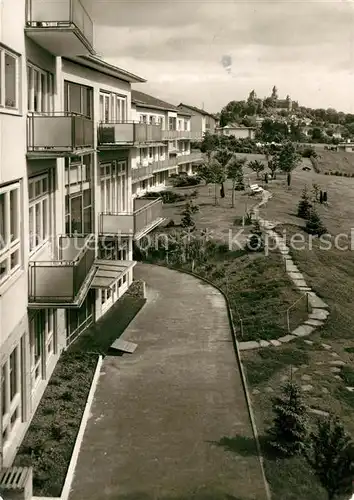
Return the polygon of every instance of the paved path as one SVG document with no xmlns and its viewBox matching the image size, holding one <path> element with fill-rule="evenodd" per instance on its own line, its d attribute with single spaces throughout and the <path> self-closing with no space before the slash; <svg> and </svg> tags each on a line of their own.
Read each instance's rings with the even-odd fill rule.
<svg viewBox="0 0 354 500">
<path fill-rule="evenodd" d="M 148 301 L 124 334 L 124 339 L 139 343 L 135 354 L 118 357 L 109 357 L 104 360 L 103 368 L 81 450 L 70 500 L 222 500 L 264 500 L 266 495 L 258 458 L 246 453 L 242 455 L 226 449 L 218 443 L 221 439 L 242 436 L 253 444 L 252 433 L 240 376 L 234 352 L 224 299 L 214 288 L 190 276 L 163 268 L 144 264 L 136 267 L 136 277 L 147 281 Z"/>
</svg>

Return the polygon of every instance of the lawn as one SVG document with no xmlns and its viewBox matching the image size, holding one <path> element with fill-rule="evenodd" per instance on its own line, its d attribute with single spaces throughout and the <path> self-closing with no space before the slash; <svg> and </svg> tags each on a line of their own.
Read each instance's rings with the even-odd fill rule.
<svg viewBox="0 0 354 500">
<path fill-rule="evenodd" d="M 34 495 L 48 497 L 59 497 L 64 484 L 73 449 L 90 389 L 99 354 L 106 355 L 112 342 L 121 335 L 145 302 L 140 293 L 141 288 L 137 282 L 133 282 L 131 288 L 112 308 L 102 319 L 85 331 L 69 349 L 61 355 L 27 432 L 15 459 L 14 466 L 32 466 L 34 471 L 33 480 Z"/>
<path fill-rule="evenodd" d="M 331 151 L 320 151 L 316 163 L 321 173 L 338 173 L 346 175 L 354 175 L 354 152 L 350 153 L 350 152 L 339 151 L 335 152 Z"/>
<path fill-rule="evenodd" d="M 303 249 L 292 249 L 291 254 L 309 284 L 328 304 L 330 308 L 329 320 L 306 341 L 300 340 L 289 345 L 267 350 L 243 352 L 242 355 L 252 396 L 253 406 L 261 435 L 272 420 L 270 397 L 279 392 L 279 387 L 291 377 L 302 387 L 306 403 L 313 409 L 334 413 L 340 416 L 348 431 L 354 438 L 354 423 L 352 416 L 354 405 L 354 394 L 345 387 L 354 387 L 354 338 L 353 334 L 354 316 L 354 299 L 352 290 L 354 275 L 354 261 L 352 251 L 333 248 L 325 250 L 317 241 L 312 241 L 312 249 L 308 243 Z M 283 223 L 276 229 L 286 235 L 289 243 L 292 234 L 301 233 L 309 242 L 307 234 L 303 232 L 304 222 L 295 215 L 298 201 L 304 185 L 311 187 L 313 181 L 328 192 L 329 207 L 319 206 L 318 211 L 328 230 L 333 236 L 350 231 L 354 215 L 354 179 L 347 179 L 306 172 L 299 169 L 293 173 L 292 188 L 287 190 L 284 180 L 275 181 L 270 188 L 274 196 L 261 211 L 261 217 Z M 265 461 L 267 476 L 274 494 L 273 498 L 287 500 L 300 498 L 305 500 L 326 498 L 319 486 L 316 478 L 310 476 L 310 486 L 305 492 L 304 487 L 305 467 L 301 460 L 283 462 L 275 467 L 273 460 L 266 456 Z M 289 478 L 286 471 L 292 472 Z"/>
</svg>

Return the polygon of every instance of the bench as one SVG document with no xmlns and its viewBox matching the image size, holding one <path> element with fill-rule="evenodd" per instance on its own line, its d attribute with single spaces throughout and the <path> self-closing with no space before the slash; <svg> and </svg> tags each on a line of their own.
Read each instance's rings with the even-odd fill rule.
<svg viewBox="0 0 354 500">
<path fill-rule="evenodd" d="M 255 193 L 259 193 L 263 191 L 263 188 L 259 186 L 257 185 L 259 184 L 251 184 L 249 187 L 251 191 Z"/>
</svg>

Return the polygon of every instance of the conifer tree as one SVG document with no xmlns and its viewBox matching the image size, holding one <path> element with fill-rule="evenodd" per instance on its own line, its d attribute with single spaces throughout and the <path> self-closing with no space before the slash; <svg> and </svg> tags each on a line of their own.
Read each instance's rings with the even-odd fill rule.
<svg viewBox="0 0 354 500">
<path fill-rule="evenodd" d="M 291 456 L 300 453 L 304 450 L 307 434 L 307 416 L 306 407 L 302 401 L 299 387 L 294 382 L 289 382 L 283 387 L 281 396 L 273 399 L 273 412 L 275 415 L 273 422 L 273 426 L 269 431 L 270 443 L 277 451 L 286 456 Z"/>
<path fill-rule="evenodd" d="M 320 236 L 326 233 L 327 231 L 317 212 L 313 207 L 312 209 L 311 207 L 309 216 L 306 223 L 306 230 L 309 234 L 313 235 Z"/>
<path fill-rule="evenodd" d="M 328 494 L 328 500 L 332 500 L 338 495 L 352 493 L 352 482 L 354 478 L 354 450 L 353 443 L 350 438 L 346 433 L 344 427 L 338 418 L 330 416 L 324 420 L 319 420 L 317 424 L 317 430 L 311 434 L 309 460 L 322 484 Z"/>
<path fill-rule="evenodd" d="M 299 202 L 298 207 L 297 213 L 298 217 L 305 218 L 303 219 L 308 219 L 310 215 L 312 205 L 310 201 L 310 198 L 308 192 L 307 187 L 305 186 L 302 193 L 302 196 Z"/>
</svg>

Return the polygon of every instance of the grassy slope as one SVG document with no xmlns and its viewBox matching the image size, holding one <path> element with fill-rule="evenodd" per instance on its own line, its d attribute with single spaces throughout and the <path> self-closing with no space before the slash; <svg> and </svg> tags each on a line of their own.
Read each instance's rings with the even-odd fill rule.
<svg viewBox="0 0 354 500">
<path fill-rule="evenodd" d="M 290 375 L 290 364 L 294 367 L 291 376 L 300 385 L 311 385 L 312 389 L 304 394 L 306 403 L 311 407 L 338 414 L 344 422 L 349 432 L 354 436 L 354 423 L 352 417 L 354 402 L 354 395 L 345 389 L 345 385 L 354 385 L 353 364 L 354 366 L 354 339 L 353 335 L 354 313 L 354 298 L 352 292 L 352 285 L 354 277 L 354 261 L 352 251 L 330 250 L 321 250 L 315 241 L 312 248 L 292 250 L 293 256 L 308 282 L 315 290 L 330 306 L 330 317 L 323 327 L 311 337 L 313 344 L 309 345 L 300 340 L 294 344 L 263 352 L 251 352 L 242 354 L 251 388 L 254 392 L 252 398 L 261 434 L 271 421 L 270 396 L 278 391 L 280 386 Z M 300 231 L 304 224 L 294 214 L 301 191 L 305 183 L 310 187 L 313 181 L 329 192 L 329 207 L 318 207 L 322 218 L 332 235 L 349 231 L 354 217 L 353 193 L 354 180 L 329 177 L 300 171 L 294 173 L 291 191 L 287 189 L 284 181 L 275 182 L 271 188 L 274 195 L 268 206 L 262 211 L 265 218 L 281 221 L 285 223 L 280 229 L 285 230 L 288 238 Z M 326 498 L 314 477 L 306 487 L 305 475 L 306 465 L 300 460 L 283 462 L 277 467 L 272 459 L 266 459 L 266 469 L 275 499 L 287 500 L 300 498 L 305 500 Z M 330 364 L 341 359 L 348 364 L 343 370 Z M 332 348 L 325 347 L 323 343 Z"/>
</svg>

